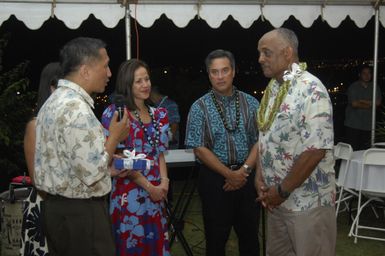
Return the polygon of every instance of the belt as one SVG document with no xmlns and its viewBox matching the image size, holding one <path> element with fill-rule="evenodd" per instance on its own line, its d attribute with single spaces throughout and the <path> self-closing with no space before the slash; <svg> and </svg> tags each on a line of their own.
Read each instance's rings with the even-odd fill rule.
<svg viewBox="0 0 385 256">
<path fill-rule="evenodd" d="M 225 165 L 230 169 L 233 170 L 237 170 L 241 168 L 243 164 L 244 163 L 232 163 L 234 164 L 229 164 Z"/>
<path fill-rule="evenodd" d="M 47 194 L 46 197 L 47 199 L 52 200 L 58 200 L 67 201 L 65 200 L 72 201 L 82 201 L 80 200 L 87 201 L 105 201 L 107 198 L 107 196 L 96 197 L 84 198 L 70 198 L 59 195 L 57 195 Z"/>
</svg>

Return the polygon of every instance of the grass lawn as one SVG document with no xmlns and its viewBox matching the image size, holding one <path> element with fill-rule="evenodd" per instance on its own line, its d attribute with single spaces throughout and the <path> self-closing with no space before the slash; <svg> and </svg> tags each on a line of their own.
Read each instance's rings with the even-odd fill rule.
<svg viewBox="0 0 385 256">
<path fill-rule="evenodd" d="M 337 222 L 338 227 L 336 256 L 385 256 L 385 242 L 363 239 L 359 239 L 356 245 L 353 238 L 348 237 L 350 226 L 348 217 L 346 213 L 340 213 Z M 196 192 L 195 192 L 185 217 L 185 221 L 183 233 L 192 251 L 194 256 L 205 255 L 205 243 L 202 218 L 201 213 L 201 207 L 199 197 Z M 232 232 L 226 248 L 226 255 L 231 256 L 237 256 L 239 255 L 238 251 L 237 238 L 234 232 Z M 378 211 L 380 218 L 376 219 L 370 208 L 365 213 L 369 222 L 385 227 L 384 209 L 379 209 Z M 184 251 L 180 241 L 175 241 L 171 249 L 172 256 L 180 256 L 187 255 Z M 179 196 L 178 188 L 178 184 L 176 184 L 174 193 L 176 198 Z M 385 239 L 385 233 L 376 233 L 382 235 Z"/>
</svg>

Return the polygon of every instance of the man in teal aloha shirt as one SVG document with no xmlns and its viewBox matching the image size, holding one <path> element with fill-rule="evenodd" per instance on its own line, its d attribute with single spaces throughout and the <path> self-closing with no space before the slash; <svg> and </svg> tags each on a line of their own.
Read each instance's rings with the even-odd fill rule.
<svg viewBox="0 0 385 256">
<path fill-rule="evenodd" d="M 335 194 L 335 182 L 334 163 L 332 152 L 334 141 L 332 117 L 332 105 L 326 89 L 318 78 L 306 71 L 306 63 L 298 63 L 298 40 L 293 31 L 283 28 L 279 28 L 265 34 L 258 43 L 259 61 L 265 76 L 272 79 L 267 88 L 261 102 L 258 118 L 260 163 L 257 167 L 256 185 L 261 203 L 268 209 L 267 254 L 292 256 L 297 255 L 335 255 L 336 231 L 336 225 L 334 204 Z"/>
</svg>

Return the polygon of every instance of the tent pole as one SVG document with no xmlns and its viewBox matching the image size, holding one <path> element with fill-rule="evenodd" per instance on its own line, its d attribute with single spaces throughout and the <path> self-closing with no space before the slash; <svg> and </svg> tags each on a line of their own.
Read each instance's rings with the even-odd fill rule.
<svg viewBox="0 0 385 256">
<path fill-rule="evenodd" d="M 130 6 L 129 1 L 127 1 L 125 9 L 125 25 L 126 43 L 126 56 L 127 60 L 131 59 L 131 33 L 130 16 Z"/>
<path fill-rule="evenodd" d="M 377 80 L 377 73 L 378 55 L 379 25 L 379 7 L 378 5 L 375 9 L 375 31 L 374 36 L 375 34 L 374 43 L 374 53 L 373 64 L 374 62 L 373 69 L 373 85 L 372 116 L 372 121 L 371 140 L 371 145 L 373 148 L 375 141 L 375 137 L 376 117 L 376 100 Z"/>
</svg>

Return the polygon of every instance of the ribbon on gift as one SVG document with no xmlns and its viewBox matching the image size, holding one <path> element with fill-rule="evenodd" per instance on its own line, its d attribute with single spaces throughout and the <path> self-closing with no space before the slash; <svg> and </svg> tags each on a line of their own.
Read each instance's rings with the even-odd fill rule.
<svg viewBox="0 0 385 256">
<path fill-rule="evenodd" d="M 115 168 L 120 169 L 131 169 L 146 170 L 150 170 L 154 163 L 154 161 L 152 160 L 146 159 L 146 155 L 141 153 L 141 154 L 136 155 L 135 149 L 131 151 L 129 150 L 123 150 L 123 152 L 124 158 L 116 159 L 115 160 Z"/>
<path fill-rule="evenodd" d="M 126 149 L 124 150 L 123 151 L 123 156 L 124 154 L 125 158 L 132 159 L 146 159 L 146 155 L 145 154 L 141 153 L 137 155 L 136 156 L 136 152 L 135 149 L 131 150 L 131 151 Z"/>
</svg>

